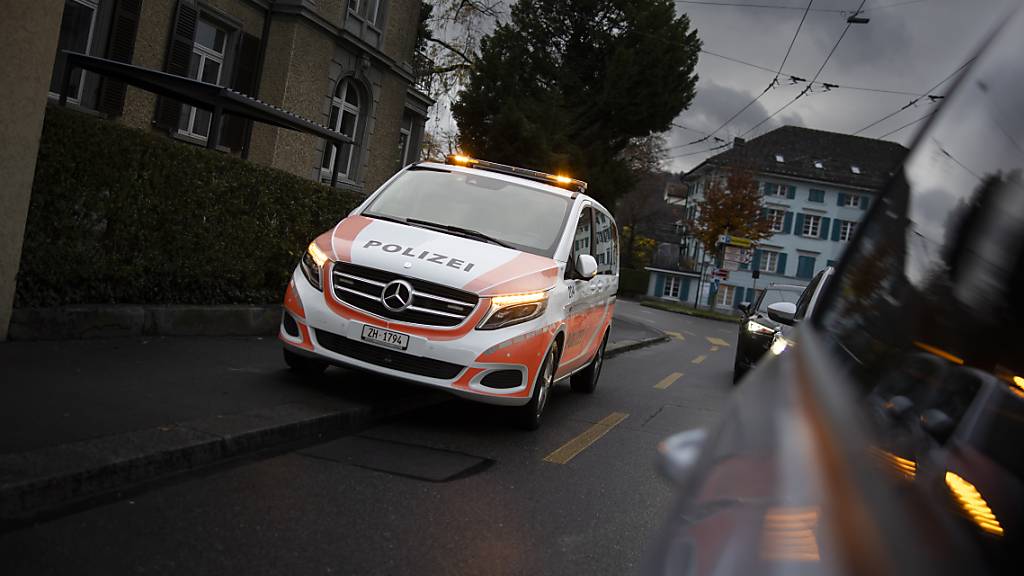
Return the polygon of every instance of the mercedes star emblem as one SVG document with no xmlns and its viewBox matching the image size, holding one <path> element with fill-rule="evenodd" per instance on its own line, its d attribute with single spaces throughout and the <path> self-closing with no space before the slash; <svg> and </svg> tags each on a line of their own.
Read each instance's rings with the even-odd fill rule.
<svg viewBox="0 0 1024 576">
<path fill-rule="evenodd" d="M 412 304 L 413 294 L 412 286 L 407 282 L 403 280 L 394 280 L 386 285 L 383 290 L 381 296 L 381 301 L 385 308 L 392 312 L 400 312 L 405 310 Z"/>
</svg>

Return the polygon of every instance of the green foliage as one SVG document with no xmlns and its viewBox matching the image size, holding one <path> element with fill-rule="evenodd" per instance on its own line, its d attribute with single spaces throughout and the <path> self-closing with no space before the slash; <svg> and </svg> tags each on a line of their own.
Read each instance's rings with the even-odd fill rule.
<svg viewBox="0 0 1024 576">
<path fill-rule="evenodd" d="M 513 6 L 511 19 L 481 41 L 480 57 L 475 61 L 468 82 L 451 108 L 460 128 L 460 143 L 466 152 L 482 158 L 554 172 L 567 172 L 590 183 L 590 192 L 610 206 L 618 194 L 631 188 L 634 175 L 624 152 L 631 143 L 669 129 L 671 121 L 692 102 L 697 76 L 693 73 L 701 44 L 686 15 L 676 16 L 671 0 L 520 0 Z"/>
<path fill-rule="evenodd" d="M 353 197 L 283 172 L 57 107 L 47 109 L 37 164 L 17 286 L 16 307 L 94 303 L 209 304 L 278 302 L 299 256 L 313 237 L 343 218 L 356 202 Z"/>
<path fill-rule="evenodd" d="M 740 317 L 710 310 L 696 309 L 688 305 L 660 300 L 646 299 L 641 302 L 643 306 L 686 315 L 734 323 L 740 323 Z"/>
</svg>

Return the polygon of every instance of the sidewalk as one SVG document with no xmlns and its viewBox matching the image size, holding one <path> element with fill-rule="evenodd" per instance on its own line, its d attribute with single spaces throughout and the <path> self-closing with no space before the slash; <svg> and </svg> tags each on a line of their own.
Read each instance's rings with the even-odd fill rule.
<svg viewBox="0 0 1024 576">
<path fill-rule="evenodd" d="M 284 368 L 279 341 L 272 338 L 163 338 L 16 342 L 0 343 L 0 355 L 4 384 L 0 389 L 0 524 L 30 518 L 36 513 L 172 474 L 275 446 L 358 431 L 380 420 L 449 400 L 447 393 L 361 372 L 331 367 L 322 377 L 305 380 Z M 659 340 L 665 336 L 640 324 L 616 318 L 608 346 L 609 355 Z"/>
</svg>

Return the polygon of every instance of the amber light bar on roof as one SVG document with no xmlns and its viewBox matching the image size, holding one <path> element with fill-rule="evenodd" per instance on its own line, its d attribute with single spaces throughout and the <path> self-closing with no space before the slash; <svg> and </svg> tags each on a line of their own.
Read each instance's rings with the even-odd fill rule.
<svg viewBox="0 0 1024 576">
<path fill-rule="evenodd" d="M 587 186 L 586 182 L 561 175 L 554 175 L 538 171 L 477 159 L 461 154 L 451 154 L 446 159 L 447 164 L 469 167 L 520 177 L 572 190 L 576 192 L 586 192 Z"/>
</svg>

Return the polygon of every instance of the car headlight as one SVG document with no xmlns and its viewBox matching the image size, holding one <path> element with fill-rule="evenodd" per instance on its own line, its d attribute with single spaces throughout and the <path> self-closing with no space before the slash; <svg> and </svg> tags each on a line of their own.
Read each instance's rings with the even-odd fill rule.
<svg viewBox="0 0 1024 576">
<path fill-rule="evenodd" d="M 546 309 L 548 292 L 534 292 L 497 296 L 491 299 L 491 308 L 488 314 L 477 328 L 484 330 L 500 328 L 517 324 L 539 317 Z"/>
<path fill-rule="evenodd" d="M 327 255 L 312 241 L 308 246 L 300 261 L 300 267 L 304 275 L 311 285 L 318 290 L 322 291 L 322 269 L 324 264 L 328 259 Z"/>
<path fill-rule="evenodd" d="M 771 353 L 777 356 L 782 354 L 789 346 L 791 342 L 784 337 L 780 334 L 776 334 L 775 338 L 774 338 L 770 347 Z"/>
<path fill-rule="evenodd" d="M 762 324 L 753 320 L 749 320 L 746 325 L 746 330 L 753 333 L 765 335 L 770 335 L 776 332 L 776 330 L 768 326 Z"/>
</svg>

